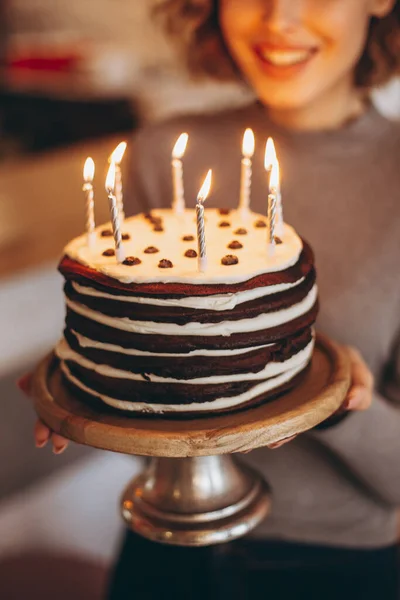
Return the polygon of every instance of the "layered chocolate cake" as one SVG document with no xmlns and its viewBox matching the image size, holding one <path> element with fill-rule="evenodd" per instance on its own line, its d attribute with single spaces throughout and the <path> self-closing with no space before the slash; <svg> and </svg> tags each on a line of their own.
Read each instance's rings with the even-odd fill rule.
<svg viewBox="0 0 400 600">
<path fill-rule="evenodd" d="M 85 236 L 75 239 L 67 247 L 59 268 L 66 280 L 65 289 L 67 312 L 64 335 L 56 350 L 66 382 L 81 398 L 104 403 L 122 411 L 191 417 L 244 409 L 264 402 L 296 385 L 309 366 L 314 346 L 313 327 L 318 308 L 316 280 L 312 249 L 286 224 L 271 256 L 268 252 L 266 217 L 251 212 L 246 220 L 236 211 L 206 209 L 206 227 L 208 267 L 204 273 L 198 271 L 195 211 L 186 210 L 184 215 L 177 216 L 170 210 L 158 210 L 149 215 L 140 215 L 126 220 L 122 228 L 125 259 L 124 264 L 117 264 L 111 228 L 106 226 L 97 229 L 95 245 L 89 248 Z"/>
</svg>

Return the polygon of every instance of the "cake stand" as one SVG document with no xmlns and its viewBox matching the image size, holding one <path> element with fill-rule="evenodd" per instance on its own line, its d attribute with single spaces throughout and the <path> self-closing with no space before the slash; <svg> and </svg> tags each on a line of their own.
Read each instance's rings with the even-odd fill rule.
<svg viewBox="0 0 400 600">
<path fill-rule="evenodd" d="M 345 351 L 325 337 L 318 336 L 311 365 L 302 383 L 294 390 L 264 405 L 232 414 L 210 416 L 188 420 L 163 419 L 152 416 L 134 418 L 107 408 L 95 410 L 82 403 L 64 386 L 58 362 L 53 352 L 41 362 L 34 373 L 32 386 L 35 409 L 39 417 L 55 432 L 73 441 L 101 449 L 133 455 L 152 457 L 143 472 L 129 484 L 122 497 L 122 515 L 126 523 L 138 533 L 154 541 L 185 546 L 202 546 L 226 542 L 246 534 L 267 515 L 270 505 L 270 492 L 268 484 L 255 472 L 230 455 L 265 446 L 310 429 L 332 415 L 342 404 L 350 385 L 350 368 Z"/>
</svg>

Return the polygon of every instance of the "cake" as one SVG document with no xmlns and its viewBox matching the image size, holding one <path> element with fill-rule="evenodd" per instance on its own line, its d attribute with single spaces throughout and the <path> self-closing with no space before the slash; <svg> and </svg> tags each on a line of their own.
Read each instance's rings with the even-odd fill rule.
<svg viewBox="0 0 400 600">
<path fill-rule="evenodd" d="M 268 253 L 266 216 L 250 212 L 245 220 L 237 210 L 206 209 L 206 232 L 208 267 L 205 272 L 198 271 L 195 210 L 187 210 L 180 217 L 171 210 L 164 209 L 126 219 L 122 227 L 125 262 L 118 265 L 114 252 L 114 239 L 109 225 L 97 228 L 94 247 L 88 248 L 85 234 L 67 245 L 59 268 L 65 279 L 66 323 L 64 334 L 56 349 L 65 383 L 82 400 L 98 407 L 105 405 L 132 415 L 149 414 L 190 418 L 246 409 L 268 401 L 298 384 L 309 366 L 314 346 L 313 326 L 318 310 L 316 276 L 312 249 L 289 225 L 285 224 L 272 255 Z"/>
</svg>

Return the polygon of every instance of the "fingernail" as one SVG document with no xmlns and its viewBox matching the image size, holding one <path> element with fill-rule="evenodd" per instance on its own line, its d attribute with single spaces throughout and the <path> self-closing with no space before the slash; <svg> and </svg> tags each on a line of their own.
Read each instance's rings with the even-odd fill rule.
<svg viewBox="0 0 400 600">
<path fill-rule="evenodd" d="M 346 409 L 349 410 L 356 410 L 363 400 L 364 392 L 361 390 L 357 390 L 353 392 L 352 392 L 347 399 L 346 404 Z"/>
<path fill-rule="evenodd" d="M 42 439 L 37 439 L 35 442 L 35 446 L 38 448 L 42 448 L 47 445 L 48 439 L 49 438 L 44 438 Z"/>
<path fill-rule="evenodd" d="M 280 447 L 286 443 L 285 441 L 279 441 L 281 442 L 276 442 L 269 445 L 268 448 L 272 449 L 276 449 Z"/>
<path fill-rule="evenodd" d="M 58 446 L 54 446 L 53 449 L 53 453 L 57 455 L 59 455 L 63 453 L 66 449 L 67 448 L 67 444 L 65 444 Z"/>
<path fill-rule="evenodd" d="M 290 442 L 296 438 L 298 434 L 294 434 L 296 435 L 290 436 L 272 444 L 268 445 L 268 448 L 272 449 L 276 449 Z"/>
</svg>

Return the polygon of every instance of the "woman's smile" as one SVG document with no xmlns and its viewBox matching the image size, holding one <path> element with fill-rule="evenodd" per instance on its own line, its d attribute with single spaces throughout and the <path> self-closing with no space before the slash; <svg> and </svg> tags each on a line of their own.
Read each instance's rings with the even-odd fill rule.
<svg viewBox="0 0 400 600">
<path fill-rule="evenodd" d="M 262 68 L 263 72 L 275 79 L 288 79 L 296 75 L 308 66 L 318 52 L 318 47 L 306 47 L 277 45 L 268 43 L 260 43 L 253 46 L 253 51 L 257 60 L 258 66 Z"/>
</svg>

